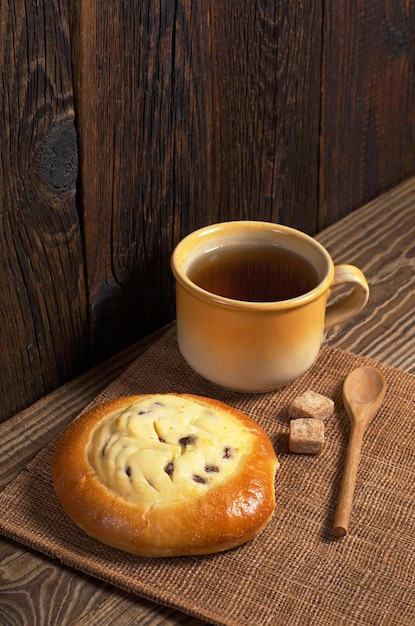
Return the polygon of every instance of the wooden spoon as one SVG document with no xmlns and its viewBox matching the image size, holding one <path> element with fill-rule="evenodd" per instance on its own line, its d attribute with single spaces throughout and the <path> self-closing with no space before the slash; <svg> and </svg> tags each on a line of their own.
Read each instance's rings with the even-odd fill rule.
<svg viewBox="0 0 415 626">
<path fill-rule="evenodd" d="M 350 420 L 350 434 L 342 480 L 339 493 L 333 528 L 333 534 L 337 537 L 343 537 L 347 534 L 351 511 L 354 492 L 364 435 L 370 422 L 382 404 L 386 391 L 386 383 L 382 374 L 378 369 L 368 366 L 363 366 L 352 371 L 347 377 L 343 386 L 343 401 Z"/>
</svg>

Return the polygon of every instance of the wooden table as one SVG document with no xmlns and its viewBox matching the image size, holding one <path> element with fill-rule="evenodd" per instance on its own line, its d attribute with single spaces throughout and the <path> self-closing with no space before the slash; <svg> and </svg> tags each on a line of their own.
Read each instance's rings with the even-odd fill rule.
<svg viewBox="0 0 415 626">
<path fill-rule="evenodd" d="M 415 294 L 415 176 L 319 234 L 318 238 L 330 251 L 336 263 L 350 262 L 358 265 L 366 274 L 371 290 L 368 307 L 351 322 L 332 330 L 327 340 L 330 345 L 376 359 L 407 372 L 415 373 L 415 326 L 414 322 Z M 199 620 L 165 607 L 159 606 L 79 573 L 9 540 L 0 539 L 0 623 L 15 625 L 101 626 L 105 624 L 128 625 L 184 624 L 190 625 L 203 624 Z M 60 432 L 72 418 L 166 330 L 161 328 L 157 333 L 69 383 L 0 425 L 0 489 L 12 480 L 44 445 Z"/>
</svg>

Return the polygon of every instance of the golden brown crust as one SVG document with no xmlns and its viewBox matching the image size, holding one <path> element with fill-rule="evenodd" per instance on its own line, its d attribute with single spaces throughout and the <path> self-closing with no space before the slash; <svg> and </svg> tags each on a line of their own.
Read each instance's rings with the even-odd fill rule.
<svg viewBox="0 0 415 626">
<path fill-rule="evenodd" d="M 182 397 L 197 401 L 216 411 L 224 412 L 250 431 L 252 441 L 249 451 L 243 455 L 236 471 L 225 482 L 217 484 L 205 494 L 194 499 L 176 502 L 158 503 L 150 507 L 125 499 L 106 487 L 97 476 L 88 459 L 88 449 L 94 430 L 109 413 L 126 408 L 142 396 L 122 397 L 91 409 L 76 419 L 63 434 L 57 445 L 52 458 L 52 479 L 58 497 L 64 509 L 71 519 L 93 537 L 108 545 L 142 556 L 158 557 L 215 553 L 241 545 L 258 535 L 271 518 L 275 507 L 274 479 L 278 464 L 271 442 L 260 426 L 244 414 L 216 400 L 183 393 Z"/>
</svg>

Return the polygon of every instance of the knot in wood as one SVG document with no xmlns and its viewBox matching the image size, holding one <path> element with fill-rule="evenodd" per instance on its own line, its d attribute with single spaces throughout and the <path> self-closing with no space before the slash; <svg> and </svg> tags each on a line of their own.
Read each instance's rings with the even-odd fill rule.
<svg viewBox="0 0 415 626">
<path fill-rule="evenodd" d="M 68 119 L 52 127 L 46 136 L 36 156 L 38 169 L 46 185 L 57 194 L 64 193 L 75 188 L 78 174 L 78 164 L 77 137 L 73 119 Z"/>
</svg>

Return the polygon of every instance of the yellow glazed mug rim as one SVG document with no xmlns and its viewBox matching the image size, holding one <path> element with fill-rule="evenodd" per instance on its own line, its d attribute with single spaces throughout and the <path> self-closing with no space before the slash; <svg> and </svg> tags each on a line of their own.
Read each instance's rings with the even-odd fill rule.
<svg viewBox="0 0 415 626">
<path fill-rule="evenodd" d="M 307 304 L 319 297 L 329 289 L 332 284 L 334 276 L 334 264 L 330 255 L 323 245 L 307 234 L 294 228 L 272 222 L 249 220 L 238 220 L 218 222 L 198 229 L 185 236 L 176 246 L 171 256 L 171 267 L 174 277 L 185 290 L 206 301 L 210 301 L 227 308 L 236 308 L 240 310 L 253 310 L 266 312 L 289 309 Z M 293 298 L 268 302 L 257 302 L 233 299 L 219 295 L 201 288 L 190 279 L 187 274 L 191 261 L 190 250 L 196 249 L 195 258 L 198 254 L 199 247 L 202 254 L 210 249 L 204 250 L 202 244 L 216 234 L 225 240 L 226 232 L 229 238 L 236 233 L 240 233 L 242 229 L 247 233 L 273 233 L 291 238 L 304 243 L 318 254 L 325 264 L 325 271 L 318 283 L 313 289 Z M 309 258 L 303 252 L 302 256 Z M 281 246 L 281 240 L 277 243 Z M 301 253 L 296 249 L 296 253 Z"/>
</svg>

